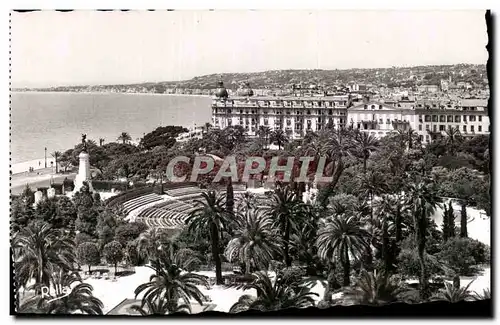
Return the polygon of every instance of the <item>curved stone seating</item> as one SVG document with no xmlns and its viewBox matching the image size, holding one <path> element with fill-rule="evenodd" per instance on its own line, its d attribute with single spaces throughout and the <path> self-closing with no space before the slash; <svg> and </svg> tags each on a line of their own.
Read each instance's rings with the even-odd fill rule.
<svg viewBox="0 0 500 325">
<path fill-rule="evenodd" d="M 162 200 L 162 197 L 157 194 L 153 193 L 149 194 L 147 194 L 143 196 L 130 200 L 127 201 L 122 204 L 123 206 L 124 212 L 127 214 L 136 209 L 147 204 Z"/>
<path fill-rule="evenodd" d="M 166 190 L 165 193 L 170 196 L 177 197 L 195 194 L 203 192 L 203 190 L 197 187 L 193 186 L 188 186 L 190 187 L 185 187 L 172 189 Z"/>
</svg>

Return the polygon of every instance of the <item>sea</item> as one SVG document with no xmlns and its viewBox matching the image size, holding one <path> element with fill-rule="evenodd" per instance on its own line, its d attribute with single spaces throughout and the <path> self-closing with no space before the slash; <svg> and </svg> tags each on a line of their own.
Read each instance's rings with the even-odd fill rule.
<svg viewBox="0 0 500 325">
<path fill-rule="evenodd" d="M 81 134 L 87 134 L 87 138 L 99 142 L 99 138 L 104 138 L 106 143 L 115 141 L 121 132 L 129 132 L 134 142 L 138 142 L 142 136 L 160 126 L 173 125 L 179 125 L 187 127 L 199 126 L 211 121 L 211 99 L 207 96 L 194 96 L 151 94 L 106 93 L 39 92 L 12 92 L 11 97 L 11 164 L 13 173 L 22 171 L 27 165 L 36 164 L 32 167 L 38 168 L 39 161 L 44 159 L 44 148 L 47 148 L 47 157 L 54 151 L 64 151 L 73 147 L 81 141 Z"/>
</svg>

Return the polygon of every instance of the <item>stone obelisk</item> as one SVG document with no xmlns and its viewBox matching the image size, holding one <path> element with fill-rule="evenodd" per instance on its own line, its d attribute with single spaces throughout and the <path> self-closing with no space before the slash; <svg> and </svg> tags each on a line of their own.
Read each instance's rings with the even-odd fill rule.
<svg viewBox="0 0 500 325">
<path fill-rule="evenodd" d="M 87 182 L 90 191 L 94 191 L 93 190 L 91 182 L 90 163 L 89 159 L 90 159 L 88 152 L 86 139 L 86 135 L 82 133 L 82 139 L 83 149 L 79 155 L 79 170 L 77 175 L 75 179 L 75 187 L 73 192 L 79 191 L 83 185 L 83 182 Z"/>
</svg>

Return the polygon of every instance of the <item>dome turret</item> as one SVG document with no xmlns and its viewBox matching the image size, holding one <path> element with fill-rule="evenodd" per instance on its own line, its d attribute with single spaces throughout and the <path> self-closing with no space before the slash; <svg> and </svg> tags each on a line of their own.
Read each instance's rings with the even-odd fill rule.
<svg viewBox="0 0 500 325">
<path fill-rule="evenodd" d="M 224 86 L 223 80 L 218 82 L 218 87 L 215 92 L 215 96 L 218 98 L 220 98 L 224 99 L 228 98 L 228 94 L 227 90 Z"/>
</svg>

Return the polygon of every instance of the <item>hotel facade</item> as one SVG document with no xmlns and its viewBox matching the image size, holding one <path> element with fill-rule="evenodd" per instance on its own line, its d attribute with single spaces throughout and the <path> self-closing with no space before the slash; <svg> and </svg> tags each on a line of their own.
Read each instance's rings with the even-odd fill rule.
<svg viewBox="0 0 500 325">
<path fill-rule="evenodd" d="M 320 95 L 304 96 L 253 96 L 253 92 L 249 88 L 237 96 L 229 96 L 221 82 L 212 101 L 212 122 L 214 127 L 222 129 L 226 127 L 239 125 L 243 127 L 249 136 L 256 136 L 260 126 L 265 126 L 272 130 L 281 129 L 287 133 L 290 138 L 297 139 L 303 137 L 306 132 L 317 132 L 329 126 L 339 127 L 350 126 L 378 137 L 382 137 L 397 130 L 414 129 L 423 143 L 428 143 L 434 138 L 445 135 L 445 130 L 451 127 L 458 127 L 462 135 L 466 137 L 481 134 L 490 134 L 490 123 L 487 110 L 487 101 L 478 99 L 460 99 L 454 102 L 447 100 L 428 100 L 372 101 L 365 98 L 360 101 L 352 99 L 350 95 L 324 96 Z"/>
</svg>

